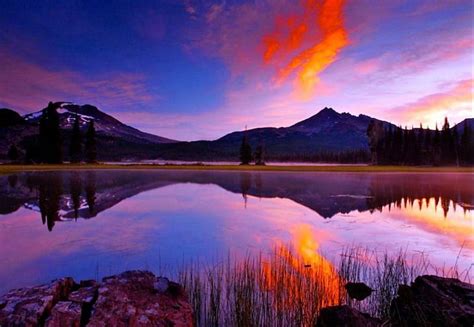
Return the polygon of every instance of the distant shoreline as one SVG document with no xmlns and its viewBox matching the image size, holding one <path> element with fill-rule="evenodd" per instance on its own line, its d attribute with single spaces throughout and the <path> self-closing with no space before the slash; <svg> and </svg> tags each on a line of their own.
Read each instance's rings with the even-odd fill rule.
<svg viewBox="0 0 474 327">
<path fill-rule="evenodd" d="M 16 165 L 6 164 L 0 165 L 0 174 L 5 174 L 30 171 L 58 171 L 81 170 L 188 170 L 211 171 L 256 171 L 295 172 L 358 172 L 362 173 L 367 172 L 391 172 L 414 173 L 433 172 L 446 173 L 474 173 L 474 167 L 452 167 L 454 166 L 440 167 L 406 166 L 372 166 L 368 165 L 364 166 L 360 165 L 306 165 L 302 166 L 292 165 L 273 165 L 259 166 L 251 165 L 247 166 L 235 165 L 201 165 L 197 164 L 165 165 L 141 164 L 99 164 L 72 164 L 50 165 L 46 164 L 30 165 Z"/>
</svg>

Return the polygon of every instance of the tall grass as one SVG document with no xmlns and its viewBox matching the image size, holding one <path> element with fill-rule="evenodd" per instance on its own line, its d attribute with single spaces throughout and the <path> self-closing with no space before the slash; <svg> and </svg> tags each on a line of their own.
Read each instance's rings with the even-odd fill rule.
<svg viewBox="0 0 474 327">
<path fill-rule="evenodd" d="M 278 247 L 269 256 L 249 254 L 239 261 L 230 255 L 226 260 L 213 266 L 203 266 L 199 264 L 188 265 L 182 269 L 178 277 L 180 282 L 184 286 L 194 310 L 197 326 L 314 326 L 321 308 L 332 305 L 347 304 L 384 320 L 388 319 L 390 303 L 396 295 L 399 284 L 407 284 L 413 281 L 416 277 L 434 271 L 427 257 L 422 254 L 409 256 L 406 251 L 401 251 L 394 255 L 385 254 L 379 255 L 372 251 L 356 247 L 346 248 L 342 251 L 337 267 L 330 264 L 321 256 L 310 263 L 305 262 L 288 247 Z M 347 282 L 361 282 L 365 283 L 375 291 L 366 300 L 358 302 L 349 298 L 344 287 Z M 456 276 L 468 281 L 469 273 L 460 274 L 455 267 L 447 270 L 437 271 L 442 276 Z"/>
</svg>

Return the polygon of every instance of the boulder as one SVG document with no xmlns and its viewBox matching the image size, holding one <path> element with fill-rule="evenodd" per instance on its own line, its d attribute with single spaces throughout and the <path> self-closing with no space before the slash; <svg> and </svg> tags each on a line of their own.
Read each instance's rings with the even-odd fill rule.
<svg viewBox="0 0 474 327">
<path fill-rule="evenodd" d="M 72 278 L 63 278 L 44 285 L 28 288 L 15 289 L 9 292 L 0 298 L 0 326 L 36 326 L 43 323 L 55 304 L 61 300 L 66 299 L 75 286 L 75 283 Z"/>
<path fill-rule="evenodd" d="M 462 282 L 456 279 L 425 275 L 416 278 L 414 282 L 410 286 L 402 285 L 399 288 L 397 297 L 392 301 L 390 309 L 390 316 L 392 325 L 397 326 L 474 326 L 474 285 Z"/>
<path fill-rule="evenodd" d="M 348 294 L 351 299 L 355 299 L 359 301 L 361 301 L 365 299 L 371 295 L 373 291 L 371 288 L 364 283 L 360 282 L 352 283 L 354 282 L 350 282 L 345 285 L 345 289 L 346 289 Z"/>
<path fill-rule="evenodd" d="M 104 278 L 101 284 L 94 281 L 83 281 L 78 284 L 71 278 L 65 278 L 40 286 L 13 290 L 0 298 L 0 326 L 33 326 L 44 325 L 48 327 L 69 326 L 194 326 L 192 309 L 181 286 L 163 277 L 155 277 L 152 273 L 144 271 L 129 271 L 118 275 Z"/>
<path fill-rule="evenodd" d="M 78 302 L 66 301 L 59 301 L 53 308 L 49 317 L 46 321 L 45 326 L 48 327 L 60 327 L 64 326 L 73 327 L 77 327 L 81 326 L 82 305 Z"/>
<path fill-rule="evenodd" d="M 98 296 L 89 322 L 89 326 L 143 326 L 151 325 L 156 326 L 193 326 L 193 316 L 192 309 L 179 285 L 162 278 L 156 278 L 152 273 L 144 271 L 129 271 L 118 275 L 106 278 L 105 277 L 98 290 Z"/>
<path fill-rule="evenodd" d="M 382 324 L 381 320 L 370 316 L 346 305 L 342 305 L 340 306 L 335 306 L 323 308 L 320 313 L 317 322 L 317 327 L 331 327 L 335 326 L 346 327 L 372 327 L 381 326 Z"/>
</svg>

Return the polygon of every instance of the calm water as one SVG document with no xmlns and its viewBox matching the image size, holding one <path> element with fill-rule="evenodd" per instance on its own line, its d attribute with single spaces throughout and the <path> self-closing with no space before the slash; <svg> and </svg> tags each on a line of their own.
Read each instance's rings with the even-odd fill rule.
<svg viewBox="0 0 474 327">
<path fill-rule="evenodd" d="M 80 279 L 99 278 L 128 269 L 148 269 L 158 273 L 175 269 L 192 261 L 212 263 L 231 254 L 236 256 L 268 251 L 278 245 L 307 244 L 306 250 L 319 251 L 331 262 L 335 262 L 344 247 L 357 245 L 382 252 L 396 252 L 401 248 L 414 255 L 424 252 L 436 267 L 457 265 L 464 270 L 472 264 L 474 256 L 474 236 L 472 212 L 474 201 L 474 174 L 332 173 L 226 172 L 172 171 L 124 171 L 96 171 L 25 173 L 0 177 L 0 294 L 12 288 L 37 284 L 65 275 Z"/>
</svg>

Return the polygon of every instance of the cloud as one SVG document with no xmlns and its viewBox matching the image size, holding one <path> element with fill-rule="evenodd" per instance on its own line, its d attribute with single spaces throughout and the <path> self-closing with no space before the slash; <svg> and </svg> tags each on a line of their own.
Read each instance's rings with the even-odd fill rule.
<svg viewBox="0 0 474 327">
<path fill-rule="evenodd" d="M 72 70 L 57 70 L 49 69 L 33 62 L 21 58 L 3 50 L 0 54 L 0 65 L 2 69 L 0 76 L 0 104 L 18 110 L 23 113 L 41 109 L 44 105 L 53 100 L 62 100 L 80 103 L 91 103 L 109 109 L 114 108 L 123 108 L 142 105 L 157 99 L 157 95 L 151 93 L 147 88 L 144 75 L 119 72 L 111 73 L 106 76 L 92 76 Z"/>
<path fill-rule="evenodd" d="M 433 128 L 437 122 L 439 124 L 444 120 L 444 116 L 449 118 L 451 122 L 459 122 L 464 118 L 473 116 L 473 97 L 474 91 L 472 79 L 458 81 L 449 90 L 436 93 L 425 96 L 413 102 L 394 108 L 390 110 L 390 115 L 398 121 L 418 126 L 420 122 Z"/>
<path fill-rule="evenodd" d="M 305 97 L 310 97 L 319 81 L 319 74 L 335 61 L 340 51 L 349 44 L 348 33 L 344 26 L 343 13 L 344 0 L 327 0 L 320 2 L 313 0 L 308 0 L 303 4 L 304 8 L 302 16 L 290 16 L 277 22 L 277 30 L 264 37 L 263 41 L 266 47 L 264 54 L 264 62 L 269 63 L 278 55 L 276 62 L 279 67 L 281 62 L 290 57 L 289 62 L 279 70 L 278 78 L 280 82 L 287 79 L 291 74 L 296 73 L 299 94 Z M 317 20 L 315 28 L 319 35 L 311 41 L 310 45 L 302 48 L 303 42 L 307 32 L 311 29 L 313 20 Z M 286 25 L 289 31 L 285 34 L 281 25 Z M 299 51 L 294 55 L 292 54 L 295 50 Z"/>
</svg>

